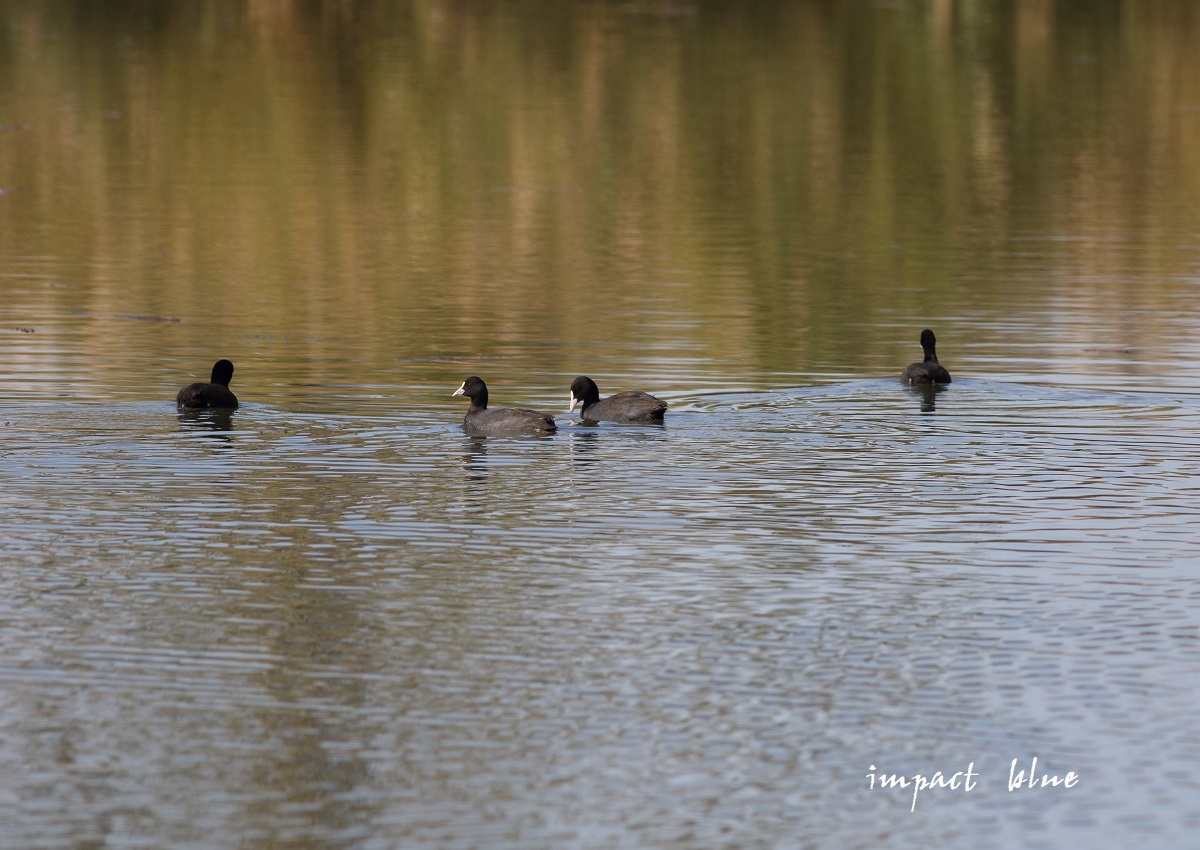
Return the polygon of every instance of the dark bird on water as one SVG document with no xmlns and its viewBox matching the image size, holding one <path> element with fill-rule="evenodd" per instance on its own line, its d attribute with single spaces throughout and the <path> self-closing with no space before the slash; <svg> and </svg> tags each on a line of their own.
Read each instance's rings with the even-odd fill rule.
<svg viewBox="0 0 1200 850">
<path fill-rule="evenodd" d="M 471 404 L 464 418 L 463 425 L 467 431 L 479 434 L 495 435 L 550 434 L 557 430 L 553 417 L 533 410 L 514 408 L 488 408 L 488 389 L 483 380 L 476 376 L 470 376 L 453 392 L 452 397 L 464 396 L 471 400 Z"/>
<path fill-rule="evenodd" d="M 902 382 L 913 384 L 951 384 L 951 377 L 947 370 L 939 363 L 936 354 L 936 338 L 932 330 L 926 329 L 921 332 L 920 340 L 924 355 L 924 362 L 914 363 L 906 368 L 902 375 Z"/>
<path fill-rule="evenodd" d="M 213 366 L 210 383 L 197 382 L 184 387 L 178 392 L 176 400 L 178 408 L 217 408 L 236 409 L 239 405 L 237 398 L 228 388 L 234 372 L 234 365 L 228 359 L 221 359 Z"/>
<path fill-rule="evenodd" d="M 581 415 L 584 420 L 597 421 L 662 423 L 668 403 L 643 391 L 623 391 L 601 400 L 598 385 L 587 376 L 579 376 L 572 383 L 570 389 L 571 394 L 569 411 L 574 411 L 577 404 L 581 405 Z"/>
</svg>

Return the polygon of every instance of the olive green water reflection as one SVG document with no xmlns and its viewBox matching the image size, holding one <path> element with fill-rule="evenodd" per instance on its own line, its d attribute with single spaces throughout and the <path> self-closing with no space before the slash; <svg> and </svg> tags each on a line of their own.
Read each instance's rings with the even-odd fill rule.
<svg viewBox="0 0 1200 850">
<path fill-rule="evenodd" d="M 398 355 L 536 355 L 552 371 L 611 356 L 624 371 L 650 356 L 736 363 L 739 370 L 876 375 L 913 351 L 916 327 L 935 321 L 946 340 L 960 336 L 959 363 L 1013 349 L 1003 328 L 1070 307 L 1073 342 L 1098 343 L 1111 334 L 1151 339 L 1194 275 L 1198 253 L 1194 214 L 1200 191 L 1200 76 L 1192 40 L 1200 13 L 1189 4 L 1031 1 L 1011 3 L 793 3 L 665 5 L 526 3 L 453 6 L 442 3 L 259 4 L 5 3 L 0 10 L 0 252 L 11 321 L 44 328 L 67 310 L 175 317 L 189 328 L 132 335 L 125 324 L 88 323 L 77 355 L 171 361 L 185 341 L 266 361 L 240 378 L 265 396 L 277 381 L 336 379 L 330 360 L 354 360 L 356 371 L 384 376 Z M 245 340 L 247 333 L 303 339 L 284 353 Z M 1033 326 L 1027 332 L 1042 345 L 1062 338 Z"/>
<path fill-rule="evenodd" d="M 1200 232 L 1200 8 L 1188 3 L 1067 0 L 734 3 L 0 2 L 0 767 L 0 847 L 662 848 L 1183 846 L 1198 829 L 1196 435 L 1200 421 L 1200 346 L 1195 343 Z M 474 372 L 488 379 L 494 403 L 554 410 L 564 427 L 550 440 L 466 440 L 454 388 Z M 593 375 L 604 391 L 644 388 L 672 403 L 664 428 L 576 428 L 564 414 L 571 377 Z M 988 783 L 975 797 L 907 802 L 866 789 L 866 773 L 962 770 L 972 758 Z M 230 416 L 177 417 L 171 399 L 219 357 L 232 358 L 241 408 Z M 1010 759 L 1039 756 L 1048 770 L 1082 772 L 1080 793 L 1014 798 L 1002 790 Z M 929 396 L 898 386 L 922 327 L 934 327 L 954 385 Z"/>
</svg>

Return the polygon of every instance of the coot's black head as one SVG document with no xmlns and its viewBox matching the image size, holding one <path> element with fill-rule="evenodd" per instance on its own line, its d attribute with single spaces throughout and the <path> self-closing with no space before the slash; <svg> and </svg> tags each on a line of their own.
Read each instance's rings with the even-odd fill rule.
<svg viewBox="0 0 1200 850">
<path fill-rule="evenodd" d="M 452 395 L 452 397 L 465 396 L 471 400 L 473 408 L 486 408 L 488 400 L 488 390 L 483 380 L 475 375 L 466 379 Z"/>
<path fill-rule="evenodd" d="M 586 407 L 599 400 L 600 394 L 597 386 L 593 380 L 585 376 L 578 376 L 572 383 L 570 389 L 571 395 L 569 411 L 573 411 L 577 403 Z"/>
<path fill-rule="evenodd" d="M 929 329 L 924 329 L 921 334 L 920 340 L 922 348 L 927 351 L 935 348 L 936 344 L 936 338 L 934 332 Z"/>
<path fill-rule="evenodd" d="M 228 387 L 234 373 L 234 367 L 231 361 L 225 359 L 221 359 L 215 363 L 211 375 L 211 383 Z"/>
</svg>

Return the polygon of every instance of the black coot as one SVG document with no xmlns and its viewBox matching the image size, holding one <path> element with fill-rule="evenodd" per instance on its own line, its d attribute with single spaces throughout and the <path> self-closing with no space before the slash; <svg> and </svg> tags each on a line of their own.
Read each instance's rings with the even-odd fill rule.
<svg viewBox="0 0 1200 850">
<path fill-rule="evenodd" d="M 178 408 L 215 408 L 236 409 L 239 405 L 237 398 L 228 387 L 234 372 L 234 366 L 228 359 L 221 359 L 213 366 L 210 383 L 195 382 L 185 387 L 178 392 L 176 400 Z"/>
<path fill-rule="evenodd" d="M 470 399 L 471 404 L 464 418 L 464 428 L 472 433 L 496 435 L 547 434 L 557 431 L 553 417 L 532 410 L 513 408 L 488 408 L 488 390 L 483 380 L 475 376 L 467 378 L 452 395 L 456 397 L 462 395 Z"/>
<path fill-rule="evenodd" d="M 599 390 L 595 382 L 587 376 L 579 376 L 571 384 L 570 412 L 575 409 L 576 404 L 581 404 L 581 415 L 583 419 L 593 421 L 632 422 L 663 422 L 665 412 L 668 406 L 666 402 L 642 391 L 623 391 L 601 400 Z"/>
<path fill-rule="evenodd" d="M 939 363 L 936 354 L 936 338 L 932 330 L 926 329 L 921 332 L 920 340 L 924 353 L 924 362 L 914 363 L 908 366 L 902 375 L 902 380 L 907 383 L 918 384 L 951 384 L 951 377 L 947 370 Z"/>
</svg>

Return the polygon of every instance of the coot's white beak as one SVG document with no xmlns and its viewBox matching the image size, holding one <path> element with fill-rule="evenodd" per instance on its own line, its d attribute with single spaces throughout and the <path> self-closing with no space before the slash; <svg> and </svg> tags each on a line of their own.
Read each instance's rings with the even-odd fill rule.
<svg viewBox="0 0 1200 850">
<path fill-rule="evenodd" d="M 570 399 L 569 413 L 573 411 L 577 403 L 577 399 L 572 392 Z"/>
<path fill-rule="evenodd" d="M 452 397 L 456 397 L 462 395 L 465 389 L 465 380 L 456 391 L 452 392 Z"/>
</svg>

